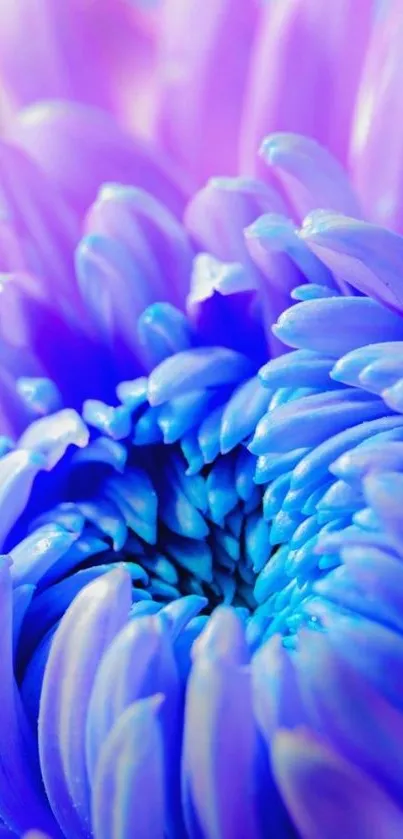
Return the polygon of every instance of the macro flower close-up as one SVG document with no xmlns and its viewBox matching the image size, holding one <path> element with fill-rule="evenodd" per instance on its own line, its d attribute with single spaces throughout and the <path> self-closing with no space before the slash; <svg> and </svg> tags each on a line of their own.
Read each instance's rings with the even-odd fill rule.
<svg viewBox="0 0 403 839">
<path fill-rule="evenodd" d="M 0 0 L 0 839 L 403 839 L 403 0 L 43 0 Z"/>
</svg>

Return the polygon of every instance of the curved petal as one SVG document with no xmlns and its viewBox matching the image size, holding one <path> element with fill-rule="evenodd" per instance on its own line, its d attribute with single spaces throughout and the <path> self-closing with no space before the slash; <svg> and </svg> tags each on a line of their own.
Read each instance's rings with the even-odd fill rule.
<svg viewBox="0 0 403 839">
<path fill-rule="evenodd" d="M 260 154 L 264 161 L 270 165 L 279 179 L 300 221 L 313 209 L 322 208 L 360 217 L 359 205 L 351 187 L 346 173 L 336 159 L 332 157 L 327 148 L 323 147 L 309 137 L 293 133 L 280 132 L 269 135 L 263 142 L 260 149 Z"/>
<path fill-rule="evenodd" d="M 160 46 L 161 78 L 158 117 L 157 124 L 160 137 L 165 146 L 192 175 L 197 186 L 211 175 L 237 173 L 237 154 L 236 139 L 240 126 L 243 93 L 245 89 L 250 55 L 258 12 L 258 3 L 252 2 L 245 4 L 243 0 L 217 0 L 213 4 L 191 5 L 185 0 L 169 0 L 164 5 L 164 14 L 161 24 L 161 41 Z M 219 65 L 221 72 L 215 71 Z"/>
<path fill-rule="evenodd" d="M 41 167 L 53 181 L 81 217 L 95 200 L 102 183 L 111 182 L 139 186 L 155 195 L 177 215 L 181 215 L 185 202 L 186 186 L 182 183 L 171 162 L 147 144 L 135 139 L 119 127 L 110 114 L 99 109 L 62 101 L 52 101 L 35 104 L 20 113 L 9 131 L 15 143 L 24 149 Z"/>
<path fill-rule="evenodd" d="M 123 0 L 100 0 L 94 5 L 75 0 L 60 4 L 55 0 L 21 0 L 17 4 L 11 0 L 4 0 L 2 7 L 2 23 L 0 35 L 0 64 L 2 79 L 13 104 L 18 108 L 39 100 L 54 98 L 76 101 L 98 106 L 123 114 L 129 121 L 135 119 L 136 128 L 146 132 L 151 117 L 150 108 L 152 72 L 155 55 L 155 40 L 150 13 L 141 13 L 136 3 L 128 3 Z M 137 103 L 134 116 L 130 100 L 134 98 Z M 28 30 L 31 34 L 30 39 L 25 38 Z"/>
<path fill-rule="evenodd" d="M 20 835 L 34 824 L 52 831 L 52 835 L 60 835 L 51 813 L 45 801 L 41 787 L 39 768 L 32 733 L 28 728 L 24 718 L 14 679 L 13 668 L 12 627 L 12 592 L 10 572 L 7 561 L 3 558 L 0 563 L 0 636 L 1 640 L 0 663 L 1 696 L 2 704 L 2 722 L 0 729 L 0 816 Z"/>
<path fill-rule="evenodd" d="M 129 836 L 135 836 L 139 839 L 162 839 L 165 834 L 162 746 L 158 715 L 163 696 L 157 695 L 153 698 L 135 702 L 121 715 L 103 745 L 97 767 L 92 794 L 92 817 L 95 839 L 125 839 Z"/>
<path fill-rule="evenodd" d="M 78 220 L 47 173 L 23 150 L 2 140 L 0 144 L 0 180 L 2 208 L 0 230 L 0 271 L 5 272 L 33 272 L 40 282 L 39 290 L 44 298 L 51 302 L 77 303 L 72 256 L 79 233 Z"/>
<path fill-rule="evenodd" d="M 280 731 L 275 736 L 273 744 L 273 766 L 276 779 L 297 828 L 304 839 L 338 839 L 342 836 L 356 836 L 362 839 L 400 839 L 403 813 L 371 778 L 339 755 L 307 729 L 297 729 L 293 731 Z"/>
<path fill-rule="evenodd" d="M 102 187 L 95 203 L 88 213 L 85 224 L 87 234 L 96 234 L 115 239 L 125 245 L 130 251 L 143 276 L 143 283 L 150 287 L 150 291 L 156 301 L 168 300 L 181 306 L 188 290 L 193 257 L 193 252 L 185 229 L 164 205 L 144 190 L 134 186 L 126 187 L 115 184 L 107 184 Z"/>
<path fill-rule="evenodd" d="M 403 112 L 401 92 L 401 47 L 403 35 L 403 20 L 400 0 L 387 0 L 373 30 L 362 75 L 355 114 L 350 156 L 350 165 L 356 190 L 362 202 L 367 217 L 382 225 L 403 232 L 402 199 L 403 170 L 402 163 L 403 133 Z"/>
<path fill-rule="evenodd" d="M 292 347 L 323 352 L 324 356 L 336 358 L 354 349 L 370 344 L 385 341 L 403 340 L 403 322 L 401 318 L 381 306 L 375 301 L 368 298 L 351 298 L 336 297 L 305 301 L 297 304 L 282 314 L 273 329 L 276 336 Z"/>
<path fill-rule="evenodd" d="M 241 139 L 241 163 L 244 171 L 255 173 L 257 169 L 257 150 L 264 136 L 273 131 L 295 131 L 316 139 L 342 162 L 346 159 L 354 104 L 373 14 L 373 4 L 364 0 L 339 0 L 329 16 L 327 5 L 320 0 L 295 0 L 291 3 L 268 2 L 260 24 L 252 65 L 243 120 L 243 135 Z"/>
<path fill-rule="evenodd" d="M 401 287 L 401 267 L 403 255 L 403 238 L 389 230 L 379 226 L 343 216 L 319 211 L 312 213 L 305 219 L 300 235 L 312 250 L 334 274 L 336 278 L 348 283 L 360 291 L 402 315 L 403 309 L 403 293 Z"/>
<path fill-rule="evenodd" d="M 249 674 L 244 666 L 247 655 L 241 623 L 233 610 L 224 607 L 214 612 L 204 633 L 199 637 L 194 646 L 194 662 L 189 678 L 186 701 L 183 765 L 183 790 L 188 818 L 188 830 L 192 837 L 207 836 L 213 839 L 242 839 L 246 836 L 255 839 L 259 836 L 255 807 L 254 762 L 255 736 Z M 199 826 L 197 831 L 191 828 L 194 818 Z"/>
<path fill-rule="evenodd" d="M 102 653 L 127 619 L 131 604 L 131 577 L 120 568 L 91 583 L 80 592 L 63 618 L 54 638 L 46 667 L 42 690 L 39 717 L 39 748 L 42 773 L 47 794 L 54 812 L 65 834 L 72 837 L 82 837 L 89 823 L 90 814 L 89 788 L 85 762 L 85 726 L 89 700 L 96 672 Z"/>
</svg>

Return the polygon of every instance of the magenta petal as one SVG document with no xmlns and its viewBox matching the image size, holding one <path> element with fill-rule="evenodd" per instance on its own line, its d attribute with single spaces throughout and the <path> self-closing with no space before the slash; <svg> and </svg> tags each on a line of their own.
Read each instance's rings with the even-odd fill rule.
<svg viewBox="0 0 403 839">
<path fill-rule="evenodd" d="M 128 3 L 123 0 L 97 0 L 96 4 L 73 0 L 60 4 L 54 0 L 21 0 L 17 4 L 11 0 L 5 0 L 2 7 L 2 22 L 0 34 L 0 64 L 2 80 L 13 104 L 20 107 L 42 99 L 59 98 L 103 107 L 132 117 L 135 110 L 135 124 L 145 130 L 149 121 L 150 106 L 145 94 L 151 87 L 155 51 L 152 27 L 147 24 L 147 16 L 139 11 L 136 3 Z M 137 104 L 134 109 L 130 107 L 133 98 Z M 25 38 L 28 31 L 31 37 Z"/>
<path fill-rule="evenodd" d="M 71 838 L 85 835 L 90 823 L 90 796 L 85 757 L 85 726 L 90 696 L 100 658 L 110 642 L 127 620 L 131 602 L 131 578 L 123 569 L 116 569 L 109 574 L 96 580 L 80 592 L 62 619 L 53 641 L 46 667 L 41 696 L 39 719 L 39 748 L 42 773 L 47 794 L 54 812 L 65 834 Z"/>
<path fill-rule="evenodd" d="M 180 181 L 171 162 L 141 141 L 134 139 L 119 127 L 110 115 L 102 110 L 73 103 L 59 102 L 50 102 L 34 105 L 22 112 L 12 127 L 12 135 L 16 143 L 29 153 L 53 180 L 77 212 L 83 215 L 94 201 L 102 184 L 108 182 L 135 185 L 152 193 L 171 209 L 175 214 L 180 215 L 185 203 L 185 187 Z"/>
<path fill-rule="evenodd" d="M 401 279 L 401 270 L 403 255 L 403 237 L 382 227 L 336 214 L 319 211 L 310 214 L 305 220 L 300 235 L 313 251 L 335 275 L 337 279 L 348 283 L 362 292 L 401 314 L 403 310 L 403 293 Z"/>
<path fill-rule="evenodd" d="M 276 734 L 273 744 L 273 768 L 278 785 L 302 839 L 338 839 L 342 837 L 356 837 L 360 839 L 401 839 L 403 813 L 371 778 L 345 760 L 308 730 L 302 728 L 291 731 L 282 730 Z"/>
<path fill-rule="evenodd" d="M 76 301 L 72 255 L 79 233 L 78 221 L 49 178 L 24 151 L 3 141 L 0 145 L 0 179 L 1 201 L 0 238 L 0 272 L 31 272 L 39 278 L 42 296 L 52 301 Z"/>
<path fill-rule="evenodd" d="M 162 743 L 158 717 L 159 707 L 164 698 L 161 694 L 149 699 L 135 702 L 121 715 L 103 745 L 94 782 L 92 796 L 92 818 L 94 830 L 94 839 L 127 839 L 132 836 L 138 839 L 164 839 L 164 805 Z"/>
<path fill-rule="evenodd" d="M 273 131 L 293 131 L 315 138 L 342 162 L 346 159 L 351 121 L 361 69 L 373 15 L 373 4 L 367 0 L 337 0 L 330 15 L 328 4 L 318 0 L 296 0 L 285 2 L 267 2 L 261 23 L 253 60 L 247 102 L 243 120 L 243 136 L 241 140 L 241 158 L 243 171 L 255 174 L 257 170 L 257 150 L 264 136 Z"/>
<path fill-rule="evenodd" d="M 362 214 L 345 172 L 340 164 L 327 150 L 312 139 L 298 134 L 288 133 L 276 133 L 268 136 L 261 145 L 260 153 L 265 162 L 273 168 L 300 220 L 313 209 L 323 208 L 358 217 Z"/>
<path fill-rule="evenodd" d="M 220 0 L 202 5 L 191 4 L 186 0 L 170 0 L 164 4 L 164 14 L 161 24 L 161 57 L 162 78 L 160 94 L 159 133 L 164 145 L 192 175 L 197 186 L 210 176 L 220 174 L 235 174 L 237 170 L 237 136 L 240 126 L 243 94 L 246 86 L 250 53 L 257 19 L 257 4 L 240 0 Z"/>
<path fill-rule="evenodd" d="M 202 835 L 217 839 L 259 839 L 255 810 L 253 766 L 256 745 L 251 697 L 250 675 L 247 669 L 242 627 L 234 611 L 221 606 L 214 612 L 205 631 L 194 645 L 194 662 L 189 679 L 186 700 L 183 764 L 183 784 L 186 807 L 191 814 L 192 810 L 200 826 L 199 832 L 191 835 Z"/>
<path fill-rule="evenodd" d="M 216 257 L 224 261 L 238 261 L 246 263 L 253 272 L 251 261 L 243 237 L 243 231 L 262 214 L 270 212 L 282 213 L 286 211 L 284 203 L 277 193 L 260 181 L 249 178 L 230 178 L 216 177 L 209 180 L 206 186 L 197 192 L 188 205 L 185 212 L 185 225 L 199 249 L 210 252 Z"/>
<path fill-rule="evenodd" d="M 403 172 L 402 157 L 403 129 L 403 104 L 401 92 L 401 53 L 403 34 L 403 21 L 401 0 L 389 0 L 383 4 L 385 8 L 373 31 L 362 76 L 355 117 L 350 159 L 354 183 L 368 217 L 381 225 L 403 231 L 402 198 Z"/>
</svg>

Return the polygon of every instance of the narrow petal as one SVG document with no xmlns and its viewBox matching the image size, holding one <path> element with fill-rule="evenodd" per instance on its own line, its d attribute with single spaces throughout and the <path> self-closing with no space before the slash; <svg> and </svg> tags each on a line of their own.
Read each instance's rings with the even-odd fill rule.
<svg viewBox="0 0 403 839">
<path fill-rule="evenodd" d="M 375 511 L 392 543 L 401 551 L 403 550 L 403 529 L 401 515 L 399 512 L 399 501 L 402 497 L 403 485 L 403 476 L 400 472 L 386 471 L 386 465 L 381 473 L 368 474 L 364 479 L 364 492 L 368 503 Z"/>
<path fill-rule="evenodd" d="M 34 4 L 24 0 L 17 6 L 7 0 L 3 9 L 5 17 L 0 39 L 0 64 L 4 83 L 17 108 L 41 99 L 62 99 L 83 102 L 119 112 L 128 108 L 129 91 L 136 96 L 137 109 L 142 115 L 143 124 L 148 115 L 139 94 L 150 73 L 154 56 L 152 30 L 146 26 L 146 15 L 142 16 L 134 4 L 127 4 L 121 0 L 102 0 L 96 7 L 84 5 L 75 0 L 67 5 L 55 5 L 53 0 L 35 0 Z M 33 36 L 24 46 L 23 32 L 26 25 Z"/>
<path fill-rule="evenodd" d="M 165 146 L 192 175 L 197 186 L 211 175 L 234 174 L 237 170 L 237 158 L 236 137 L 240 127 L 242 100 L 246 84 L 249 60 L 258 12 L 251 3 L 246 7 L 243 0 L 219 0 L 213 5 L 197 10 L 190 8 L 186 0 L 171 0 L 165 4 L 161 30 L 160 58 L 163 69 L 160 95 L 159 124 L 159 135 Z M 217 75 L 215 69 L 219 65 L 226 70 Z M 188 38 L 190 30 L 194 37 Z"/>
<path fill-rule="evenodd" d="M 351 218 L 320 212 L 310 214 L 305 220 L 301 233 L 304 240 L 335 275 L 359 290 L 401 314 L 403 310 L 403 294 L 401 290 L 400 275 L 403 252 L 403 238 L 387 229 Z"/>
<path fill-rule="evenodd" d="M 16 450 L 15 452 L 11 452 L 0 459 L 0 507 L 2 511 L 0 533 L 0 542 L 3 543 L 9 532 L 24 510 L 29 499 L 34 480 L 37 475 L 46 465 L 45 458 L 39 453 L 23 450 Z"/>
<path fill-rule="evenodd" d="M 274 451 L 287 452 L 290 438 L 295 446 L 312 446 L 326 442 L 329 438 L 358 423 L 384 416 L 388 412 L 381 400 L 372 399 L 362 392 L 351 389 L 340 391 L 332 391 L 305 397 L 280 407 L 276 411 L 267 413 L 258 424 L 253 440 L 249 447 L 252 452 L 259 455 Z"/>
<path fill-rule="evenodd" d="M 66 553 L 78 537 L 80 533 L 70 532 L 57 525 L 46 525 L 36 530 L 11 550 L 10 555 L 12 562 L 11 575 L 15 586 L 27 583 L 36 584 L 51 566 Z"/>
<path fill-rule="evenodd" d="M 152 373 L 149 379 L 149 399 L 152 405 L 158 405 L 193 388 L 196 381 L 198 387 L 211 387 L 215 385 L 230 384 L 235 384 L 247 377 L 252 372 L 252 364 L 246 356 L 232 350 L 218 347 L 204 347 L 179 353 L 163 361 Z"/>
<path fill-rule="evenodd" d="M 300 303 L 285 312 L 280 318 L 273 330 L 281 340 L 293 347 L 318 351 L 335 358 L 356 348 L 384 340 L 403 340 L 403 324 L 401 319 L 371 299 L 361 298 L 346 298 L 338 297 L 313 300 Z M 338 324 L 342 324 L 341 330 Z"/>
<path fill-rule="evenodd" d="M 54 639 L 46 668 L 42 691 L 39 718 L 39 745 L 42 773 L 46 790 L 54 812 L 64 832 L 70 836 L 80 836 L 89 829 L 90 811 L 89 791 L 85 760 L 85 726 L 89 700 L 99 660 L 105 649 L 127 619 L 131 603 L 131 583 L 129 575 L 119 568 L 110 574 L 93 582 L 78 595 L 62 620 Z"/>
<path fill-rule="evenodd" d="M 187 812 L 193 812 L 199 827 L 195 830 L 188 824 L 190 836 L 205 836 L 211 839 L 234 839 L 242 837 L 258 837 L 254 798 L 253 761 L 255 738 L 252 711 L 249 673 L 243 666 L 246 654 L 239 620 L 233 611 L 224 607 L 215 612 L 204 634 L 200 636 L 194 648 L 194 662 L 187 689 L 183 765 L 183 788 Z M 245 788 L 251 793 L 245 797 Z"/>
<path fill-rule="evenodd" d="M 0 240 L 1 244 L 0 267 L 3 272 L 33 272 L 41 282 L 42 295 L 52 303 L 69 301 L 78 304 L 72 259 L 73 250 L 79 235 L 78 220 L 47 173 L 24 150 L 8 143 L 0 142 L 0 178 L 3 211 L 0 228 Z"/>
<path fill-rule="evenodd" d="M 318 207 L 360 217 L 359 205 L 350 185 L 348 178 L 342 167 L 329 151 L 308 137 L 299 134 L 277 133 L 268 136 L 263 142 L 260 153 L 264 161 L 271 166 L 279 179 L 300 222 L 310 212 Z"/>
<path fill-rule="evenodd" d="M 100 191 L 96 201 L 88 213 L 85 224 L 87 234 L 96 234 L 112 238 L 123 243 L 131 252 L 136 263 L 141 269 L 143 280 L 152 291 L 155 300 L 160 301 L 166 299 L 182 306 L 188 289 L 193 256 L 193 252 L 185 229 L 161 202 L 145 191 L 135 186 L 127 187 L 116 184 L 106 184 Z"/>
<path fill-rule="evenodd" d="M 0 676 L 2 688 L 2 725 L 0 729 L 0 815 L 19 835 L 36 823 L 42 828 L 51 830 L 53 835 L 59 837 L 59 831 L 45 801 L 41 787 L 39 769 L 31 732 L 28 728 L 22 710 L 14 681 L 12 637 L 12 596 L 11 579 L 7 561 L 3 559 L 0 564 L 0 609 L 1 631 Z"/>
<path fill-rule="evenodd" d="M 70 409 L 65 409 L 57 413 L 37 420 L 30 425 L 19 440 L 19 448 L 29 450 L 33 454 L 42 455 L 45 462 L 44 468 L 51 470 L 64 455 L 68 446 L 73 445 L 82 448 L 88 443 L 89 435 L 88 429 L 77 412 Z"/>
<path fill-rule="evenodd" d="M 300 0 L 292 3 L 268 3 L 261 20 L 252 65 L 246 107 L 243 118 L 243 134 L 241 144 L 241 161 L 244 171 L 256 173 L 256 151 L 265 135 L 273 131 L 295 131 L 318 140 L 342 163 L 346 160 L 353 111 L 362 64 L 368 40 L 373 11 L 371 4 L 363 0 L 353 3 L 347 0 L 337 3 L 330 20 L 327 7 L 318 0 Z M 351 32 L 356 32 L 356 39 L 351 38 Z M 326 107 L 331 100 L 332 108 Z"/>
<path fill-rule="evenodd" d="M 259 180 L 250 178 L 233 178 L 215 177 L 210 179 L 206 185 L 196 193 L 186 208 L 184 219 L 185 225 L 199 249 L 209 252 L 221 260 L 228 262 L 242 262 L 251 268 L 251 265 L 242 235 L 244 229 L 250 225 L 263 213 L 286 213 L 286 207 L 280 195 Z"/>
<path fill-rule="evenodd" d="M 403 226 L 401 197 L 403 172 L 401 151 L 403 140 L 403 113 L 400 84 L 401 46 L 403 35 L 403 22 L 399 0 L 389 0 L 374 27 L 362 75 L 354 121 L 350 158 L 354 183 L 363 205 L 367 217 L 380 224 L 402 232 Z"/>
<path fill-rule="evenodd" d="M 152 193 L 178 215 L 182 213 L 186 199 L 186 185 L 182 185 L 170 161 L 150 149 L 149 145 L 133 138 L 119 127 L 118 123 L 105 111 L 71 102 L 55 101 L 35 104 L 20 113 L 11 131 L 14 141 L 30 155 L 50 177 L 79 215 L 83 216 L 95 200 L 102 184 L 109 183 L 133 184 Z"/>
<path fill-rule="evenodd" d="M 139 839 L 164 839 L 164 802 L 162 745 L 158 715 L 163 696 L 157 695 L 153 698 L 134 702 L 118 719 L 110 734 L 103 745 L 92 790 L 92 818 L 95 839 L 124 839 L 132 835 Z"/>
</svg>

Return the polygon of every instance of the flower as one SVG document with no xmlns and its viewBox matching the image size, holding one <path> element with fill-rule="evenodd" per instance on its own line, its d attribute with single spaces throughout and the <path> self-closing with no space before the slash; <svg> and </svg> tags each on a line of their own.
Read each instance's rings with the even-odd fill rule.
<svg viewBox="0 0 403 839">
<path fill-rule="evenodd" d="M 224 3 L 194 29 L 197 48 L 179 53 L 186 8 L 178 4 L 177 29 L 162 27 L 163 55 L 171 74 L 163 79 L 160 132 L 170 153 L 196 183 L 210 171 L 209 144 L 197 142 L 196 119 L 213 114 L 205 135 L 224 162 L 223 177 L 211 179 L 187 201 L 186 180 L 171 174 L 166 158 L 130 137 L 98 106 L 115 87 L 94 85 L 91 64 L 83 95 L 71 77 L 71 98 L 87 103 L 34 106 L 8 130 L 14 142 L 1 148 L 7 210 L 2 218 L 2 283 L 0 386 L 4 415 L 0 459 L 0 819 L 4 836 L 362 839 L 400 836 L 402 822 L 400 664 L 401 359 L 403 333 L 399 278 L 402 237 L 373 222 L 382 219 L 399 229 L 399 195 L 392 185 L 386 202 L 381 180 L 367 204 L 367 178 L 361 191 L 369 223 L 339 161 L 344 162 L 371 12 L 369 4 L 341 4 L 339 26 L 327 29 L 327 17 L 316 2 L 267 8 L 274 86 L 267 101 L 278 129 L 302 128 L 337 149 L 338 161 L 312 138 L 284 130 L 268 137 L 260 157 L 269 165 L 269 185 L 251 177 L 228 177 L 237 163 L 227 155 L 233 116 L 237 135 L 259 131 L 263 109 L 254 103 L 242 129 L 239 109 L 214 110 L 225 99 L 226 84 L 249 65 L 251 32 L 245 28 L 245 5 Z M 305 30 L 308 52 L 307 78 L 333 67 L 334 111 L 315 121 L 307 106 L 297 111 L 287 93 L 289 57 Z M 360 91 L 358 114 L 368 105 L 368 79 L 375 88 L 386 32 L 393 47 L 396 6 L 374 32 Z M 224 46 L 224 92 L 212 90 L 212 57 L 205 44 Z M 8 79 L 26 102 L 19 52 L 3 56 Z M 355 18 L 363 24 L 341 70 L 335 59 Z M 324 32 L 336 45 L 322 52 L 312 20 L 324 15 Z M 353 180 L 363 176 L 372 144 L 366 132 Z M 397 73 L 383 80 L 387 112 L 398 88 Z M 187 122 L 175 110 L 182 99 L 195 109 Z M 222 35 L 230 17 L 240 50 Z M 260 74 L 266 57 L 259 46 L 252 60 Z M 76 21 L 80 6 L 66 5 L 66 21 Z M 80 33 L 72 26 L 67 59 Z M 395 174 L 400 161 L 392 155 L 389 165 Z M 156 30 L 149 30 L 149 43 L 157 44 Z"/>
</svg>

